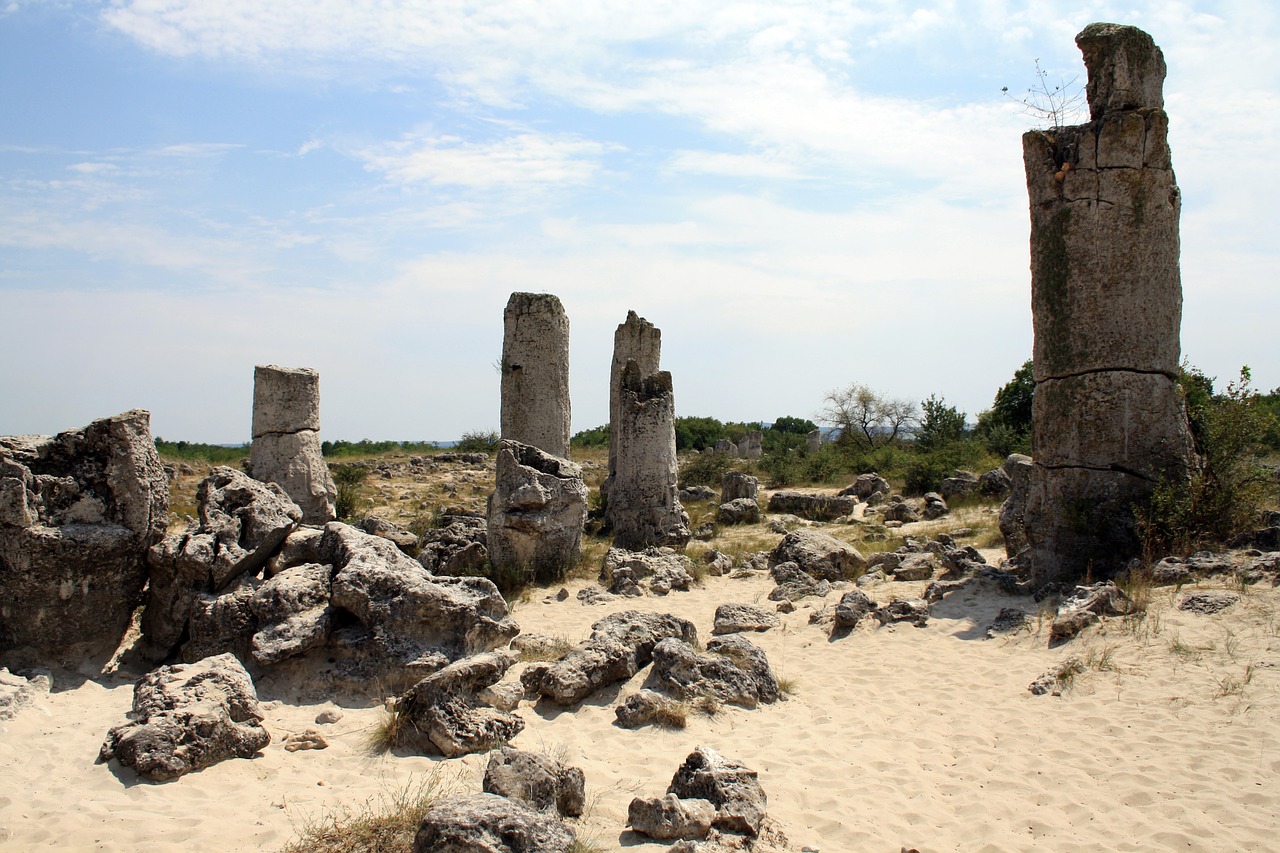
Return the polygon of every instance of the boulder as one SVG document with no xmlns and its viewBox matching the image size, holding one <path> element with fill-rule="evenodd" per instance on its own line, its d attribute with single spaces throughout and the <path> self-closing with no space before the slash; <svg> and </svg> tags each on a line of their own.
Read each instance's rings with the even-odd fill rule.
<svg viewBox="0 0 1280 853">
<path fill-rule="evenodd" d="M 1012 481 L 1010 476 L 1002 466 L 983 473 L 978 479 L 978 492 L 985 497 L 1004 497 L 1009 493 Z"/>
<path fill-rule="evenodd" d="M 679 500 L 683 503 L 692 503 L 709 501 L 713 501 L 717 499 L 717 495 L 715 491 L 709 487 L 701 485 L 694 485 L 680 489 L 678 493 Z"/>
<path fill-rule="evenodd" d="M 850 590 L 843 595 L 835 607 L 834 614 L 834 628 L 839 629 L 853 629 L 862 618 L 875 611 L 876 605 L 874 601 L 860 590 Z"/>
<path fill-rule="evenodd" d="M 944 478 L 939 485 L 938 491 L 942 498 L 949 500 L 966 497 L 978 493 L 980 489 L 979 479 L 975 474 L 965 471 L 956 471 L 952 477 Z"/>
<path fill-rule="evenodd" d="M 1025 513 L 1030 491 L 1034 465 L 1031 457 L 1020 454 L 1010 454 L 1002 465 L 1002 470 L 1009 476 L 1010 492 L 1001 507 L 999 517 L 999 527 L 1005 540 L 1006 556 L 1013 558 L 1028 548 L 1025 527 Z"/>
<path fill-rule="evenodd" d="M 722 477 L 720 498 L 722 503 L 740 499 L 748 499 L 754 501 L 758 500 L 759 484 L 758 478 L 739 471 L 726 471 Z"/>
<path fill-rule="evenodd" d="M 758 834 L 766 814 L 767 798 L 759 784 L 757 773 L 736 760 L 726 758 L 710 748 L 698 747 L 686 759 L 674 776 L 668 791 L 682 799 L 703 799 L 711 803 L 717 810 L 713 824 L 716 828 L 754 836 Z"/>
<path fill-rule="evenodd" d="M 903 556 L 896 567 L 892 569 L 895 581 L 919 581 L 932 579 L 938 572 L 940 568 L 934 555 L 927 553 L 914 553 Z"/>
<path fill-rule="evenodd" d="M 722 576 L 728 574 L 733 570 L 734 564 L 733 558 L 726 554 L 715 549 L 709 549 L 702 555 L 707 567 L 707 573 L 714 576 Z"/>
<path fill-rule="evenodd" d="M 712 634 L 719 635 L 751 631 L 763 632 L 782 624 L 776 614 L 752 605 L 727 603 L 718 606 L 715 612 Z"/>
<path fill-rule="evenodd" d="M 770 573 L 776 585 L 767 598 L 772 601 L 795 601 L 805 597 L 815 596 L 820 597 L 825 596 L 831 589 L 830 580 L 816 580 L 813 576 L 802 570 L 797 563 L 789 561 L 772 566 Z"/>
<path fill-rule="evenodd" d="M 777 679 L 763 651 L 739 634 L 713 638 L 707 645 L 708 655 L 698 654 L 689 643 L 672 638 L 659 642 L 653 651 L 653 676 L 664 689 L 681 699 L 709 696 L 723 702 L 748 708 L 777 701 L 780 692 Z"/>
<path fill-rule="evenodd" d="M 881 512 L 884 519 L 889 522 L 911 523 L 922 520 L 924 516 L 921 508 L 915 501 L 895 495 L 886 502 Z"/>
<path fill-rule="evenodd" d="M 488 793 L 445 798 L 434 802 L 423 816 L 414 840 L 413 853 L 570 853 L 576 838 L 575 832 L 552 813 L 533 809 L 515 800 Z"/>
<path fill-rule="evenodd" d="M 859 475 L 854 482 L 839 493 L 843 496 L 853 496 L 862 501 L 867 501 L 873 494 L 888 495 L 891 491 L 888 481 L 873 472 Z"/>
<path fill-rule="evenodd" d="M 895 599 L 879 607 L 874 611 L 874 615 L 881 625 L 897 622 L 910 622 L 916 627 L 924 627 L 927 623 L 930 613 L 928 603 L 922 599 Z"/>
<path fill-rule="evenodd" d="M 792 491 L 778 491 L 771 495 L 768 505 L 769 512 L 791 514 L 812 520 L 827 521 L 849 515 L 854 511 L 858 502 L 855 498 L 848 496 L 817 494 Z"/>
<path fill-rule="evenodd" d="M 251 638 L 250 647 L 254 660 L 261 665 L 269 665 L 323 646 L 327 640 L 333 617 L 333 609 L 330 605 L 331 566 L 317 564 L 305 564 L 286 569 L 264 582 L 254 593 L 248 604 L 259 630 Z"/>
<path fill-rule="evenodd" d="M 500 680 L 515 659 L 509 652 L 499 651 L 476 655 L 456 662 L 421 680 L 395 702 L 395 713 L 399 724 L 398 744 L 416 749 L 428 754 L 438 753 L 447 758 L 487 751 L 504 744 L 523 730 L 524 722 L 519 716 L 483 705 L 477 696 L 480 691 Z"/>
<path fill-rule="evenodd" d="M 661 640 L 672 637 L 691 643 L 697 640 L 696 626 L 687 620 L 669 614 L 647 613 L 630 610 L 609 615 L 593 624 L 590 639 L 573 649 L 554 664 L 534 664 L 522 673 L 521 679 L 528 695 L 541 696 L 565 707 L 576 704 L 603 687 L 630 678 L 652 661 L 653 649 Z"/>
<path fill-rule="evenodd" d="M 252 661 L 251 648 L 253 635 L 257 632 L 256 618 L 250 605 L 261 580 L 242 575 L 232 588 L 220 594 L 200 594 L 193 604 L 188 623 L 188 640 L 181 648 L 181 656 L 184 661 L 194 663 L 207 658 L 229 653 L 243 661 Z"/>
<path fill-rule="evenodd" d="M 923 497 L 923 515 L 926 520 L 933 520 L 941 517 L 945 515 L 949 512 L 949 508 L 942 496 L 935 492 L 928 492 Z"/>
<path fill-rule="evenodd" d="M 668 548 L 648 548 L 641 552 L 634 552 L 619 548 L 610 548 L 605 555 L 600 576 L 600 582 L 609 584 L 608 591 L 616 595 L 638 596 L 647 591 L 656 595 L 665 595 L 673 590 L 688 591 L 695 581 L 692 575 L 693 563 L 689 558 Z"/>
<path fill-rule="evenodd" d="M 702 799 L 683 799 L 669 793 L 663 797 L 651 798 L 634 798 L 628 807 L 628 824 L 633 831 L 657 840 L 700 839 L 706 838 L 716 816 L 716 809 L 709 801 Z"/>
<path fill-rule="evenodd" d="M 261 725 L 262 718 L 252 680 L 238 660 L 226 653 L 194 663 L 160 667 L 142 678 L 135 687 L 131 721 L 111 729 L 100 751 L 99 760 L 105 762 L 113 758 L 155 781 L 172 779 L 234 757 L 249 758 L 267 745 L 271 737 Z"/>
<path fill-rule="evenodd" d="M 498 451 L 495 493 L 489 499 L 487 538 L 490 564 L 499 575 L 523 582 L 543 582 L 561 580 L 567 568 L 579 562 L 588 494 L 579 465 L 526 444 L 504 439 Z"/>
<path fill-rule="evenodd" d="M 744 524 L 757 524 L 760 519 L 760 513 L 757 501 L 749 498 L 737 498 L 721 504 L 717 507 L 717 522 L 722 525 L 729 526 Z"/>
<path fill-rule="evenodd" d="M 770 564 L 774 566 L 787 562 L 794 562 L 806 573 L 817 579 L 833 581 L 853 578 L 866 569 L 867 561 L 854 547 L 830 535 L 812 530 L 795 530 L 787 534 L 770 555 Z"/>
<path fill-rule="evenodd" d="M 1126 595 L 1112 582 L 1106 581 L 1087 586 L 1077 586 L 1073 595 L 1061 603 L 1051 626 L 1049 641 L 1053 644 L 1074 638 L 1082 630 L 1102 616 L 1124 615 L 1130 611 L 1131 603 Z"/>
<path fill-rule="evenodd" d="M 404 552 L 412 556 L 416 554 L 419 544 L 419 537 L 403 526 L 389 520 L 373 515 L 364 518 L 357 526 L 366 533 L 388 539 Z"/>
<path fill-rule="evenodd" d="M 564 817 L 580 817 L 585 807 L 585 778 L 582 769 L 567 766 L 546 755 L 524 751 L 508 746 L 503 746 L 490 754 L 483 781 L 484 792 L 511 798 L 540 811 L 554 810 Z"/>
<path fill-rule="evenodd" d="M 149 432 L 149 413 L 134 410 L 52 437 L 0 437 L 0 653 L 13 662 L 21 656 L 74 666 L 91 656 L 110 654 L 122 637 L 147 583 L 146 553 L 163 536 L 167 522 L 168 484 Z"/>
<path fill-rule="evenodd" d="M 641 689 L 628 697 L 615 708 L 616 724 L 623 728 L 634 729 L 652 722 L 662 725 L 683 727 L 683 723 L 675 723 L 665 712 L 675 704 L 673 700 L 653 690 Z"/>
<path fill-rule="evenodd" d="M 488 564 L 487 521 L 483 518 L 457 515 L 444 517 L 445 525 L 424 532 L 419 541 L 418 561 L 431 573 L 443 576 L 474 576 L 482 574 Z"/>
<path fill-rule="evenodd" d="M 13 719 L 21 709 L 31 704 L 39 697 L 47 695 L 51 689 L 51 681 L 48 671 L 28 671 L 21 673 L 11 673 L 6 667 L 0 667 L 0 722 Z"/>
</svg>

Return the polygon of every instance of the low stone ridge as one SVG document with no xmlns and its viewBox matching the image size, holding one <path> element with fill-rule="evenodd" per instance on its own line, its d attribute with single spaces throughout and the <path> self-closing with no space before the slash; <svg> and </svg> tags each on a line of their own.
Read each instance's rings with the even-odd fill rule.
<svg viewBox="0 0 1280 853">
<path fill-rule="evenodd" d="M 48 671 L 13 673 L 4 667 L 0 667 L 0 721 L 11 720 L 25 707 L 33 703 L 37 697 L 50 693 L 51 681 Z"/>
<path fill-rule="evenodd" d="M 162 666 L 143 677 L 135 687 L 131 721 L 110 730 L 98 756 L 102 763 L 114 758 L 152 780 L 160 781 L 175 778 L 234 757 L 249 758 L 268 744 L 272 738 L 261 725 L 262 717 L 254 686 L 246 670 L 233 655 L 223 654 L 192 664 Z"/>
<path fill-rule="evenodd" d="M 567 766 L 546 755 L 524 751 L 508 746 L 503 746 L 491 753 L 483 781 L 483 790 L 487 793 L 495 794 L 519 801 L 528 806 L 542 811 L 553 810 L 565 817 L 580 817 L 585 809 L 585 778 L 582 769 Z"/>
<path fill-rule="evenodd" d="M 443 526 L 426 531 L 420 538 L 418 560 L 428 571 L 440 576 L 474 576 L 482 573 L 488 563 L 487 522 L 484 518 L 458 515 L 450 515 L 443 518 Z"/>
<path fill-rule="evenodd" d="M 503 440 L 498 451 L 495 491 L 489 501 L 487 539 L 490 563 L 498 574 L 518 580 L 535 581 L 559 580 L 567 568 L 578 562 L 586 514 L 587 492 L 580 466 L 566 459 L 549 454 L 532 445 Z"/>
<path fill-rule="evenodd" d="M 1178 605 L 1178 610 L 1203 615 L 1211 615 L 1222 611 L 1235 604 L 1241 598 L 1238 594 L 1227 592 L 1200 592 L 1185 595 Z"/>
<path fill-rule="evenodd" d="M 898 622 L 910 622 L 916 627 L 925 627 L 929 618 L 930 613 L 928 603 L 922 599 L 895 599 L 881 606 L 874 611 L 874 615 L 881 625 Z"/>
<path fill-rule="evenodd" d="M 888 495 L 891 489 L 887 480 L 873 472 L 859 475 L 854 482 L 839 493 L 842 496 L 852 496 L 857 498 L 861 501 L 867 501 L 873 494 Z"/>
<path fill-rule="evenodd" d="M 691 573 L 693 564 L 690 558 L 669 548 L 655 548 L 637 552 L 619 548 L 610 548 L 606 553 L 599 578 L 600 582 L 609 584 L 608 591 L 613 594 L 634 597 L 642 596 L 646 591 L 656 595 L 666 595 L 673 590 L 688 591 L 695 581 Z"/>
<path fill-rule="evenodd" d="M 197 487 L 199 521 L 180 534 L 169 535 L 150 549 L 147 556 L 150 585 L 141 627 L 151 658 L 164 659 L 181 640 L 199 596 L 225 591 L 243 576 L 258 574 L 301 522 L 302 511 L 277 484 L 260 482 L 231 467 L 217 466 Z"/>
<path fill-rule="evenodd" d="M 737 498 L 721 504 L 717 507 L 717 523 L 727 526 L 758 523 L 760 519 L 760 512 L 758 503 L 755 499 L 747 498 Z"/>
<path fill-rule="evenodd" d="M 652 661 L 654 646 L 671 636 L 691 644 L 697 641 L 696 627 L 690 621 L 669 614 L 647 613 L 630 610 L 609 615 L 594 623 L 588 640 L 571 650 L 557 662 L 550 664 L 535 664 L 527 668 L 520 677 L 528 695 L 544 697 L 562 706 L 573 706 L 603 687 L 630 678 Z"/>
<path fill-rule="evenodd" d="M 387 539 L 397 545 L 402 551 L 412 556 L 416 554 L 419 544 L 419 537 L 401 525 L 378 516 L 370 515 L 360 521 L 357 527 L 367 533 Z"/>
<path fill-rule="evenodd" d="M 671 793 L 662 797 L 650 798 L 634 798 L 628 807 L 628 824 L 633 831 L 657 840 L 700 840 L 707 837 L 716 816 L 716 808 L 707 800 L 694 798 L 682 799 Z"/>
<path fill-rule="evenodd" d="M 769 513 L 788 513 L 811 520 L 827 521 L 850 515 L 855 509 L 858 502 L 854 497 L 789 491 L 778 491 L 771 495 L 768 505 Z"/>
<path fill-rule="evenodd" d="M 738 761 L 724 757 L 712 749 L 700 746 L 695 749 L 676 772 L 668 791 L 682 799 L 703 799 L 711 803 L 717 810 L 713 825 L 717 828 L 753 836 L 758 834 L 767 812 L 767 798 L 759 783 L 757 773 Z"/>
<path fill-rule="evenodd" d="M 763 650 L 737 634 L 713 638 L 707 645 L 708 655 L 698 654 L 689 643 L 671 638 L 659 642 L 653 651 L 653 676 L 663 688 L 679 698 L 687 700 L 708 695 L 726 703 L 752 709 L 761 703 L 771 704 L 779 699 L 778 681 Z"/>
<path fill-rule="evenodd" d="M 712 634 L 719 635 L 751 631 L 762 632 L 779 626 L 781 622 L 777 615 L 759 607 L 744 604 L 726 603 L 718 606 L 715 612 Z"/>
<path fill-rule="evenodd" d="M 515 800 L 488 792 L 438 800 L 429 807 L 422 819 L 414 840 L 413 853 L 569 853 L 576 840 L 576 833 L 552 813 L 533 809 Z"/>
<path fill-rule="evenodd" d="M 1123 615 L 1131 611 L 1131 601 L 1111 580 L 1087 586 L 1077 586 L 1073 595 L 1061 604 L 1051 627 L 1049 640 L 1052 644 L 1072 639 L 1101 616 Z"/>
<path fill-rule="evenodd" d="M 133 610 L 143 601 L 147 550 L 163 537 L 167 522 L 168 480 L 154 448 L 147 411 L 134 410 L 53 436 L 0 437 L 0 615 L 0 650 L 8 662 L 50 660 L 74 666 L 91 656 L 110 654 L 124 633 Z"/>
<path fill-rule="evenodd" d="M 867 562 L 860 552 L 852 546 L 830 535 L 815 530 L 797 530 L 788 533 L 769 556 L 771 567 L 786 562 L 794 562 L 806 573 L 817 579 L 832 581 L 854 578 L 867 568 Z"/>
<path fill-rule="evenodd" d="M 400 744 L 431 754 L 437 753 L 447 758 L 488 751 L 509 741 L 523 730 L 524 722 L 520 717 L 485 705 L 477 696 L 483 689 L 499 681 L 516 658 L 508 652 L 496 651 L 464 658 L 419 681 L 395 702 L 395 714 L 401 725 L 397 739 Z"/>
<path fill-rule="evenodd" d="M 992 639 L 996 634 L 1005 633 L 1012 633 L 1020 630 L 1028 624 L 1028 616 L 1023 610 L 1016 608 L 1002 608 L 992 623 L 986 630 L 987 639 Z"/>
</svg>

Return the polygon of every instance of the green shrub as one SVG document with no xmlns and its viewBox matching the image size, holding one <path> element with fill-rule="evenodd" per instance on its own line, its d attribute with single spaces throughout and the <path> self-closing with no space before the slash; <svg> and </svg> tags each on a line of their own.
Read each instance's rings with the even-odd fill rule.
<svg viewBox="0 0 1280 853">
<path fill-rule="evenodd" d="M 709 486 L 718 488 L 725 472 L 731 467 L 732 459 L 728 454 L 719 452 L 701 452 L 687 456 L 679 471 L 679 484 L 681 488 L 699 485 Z"/>
<path fill-rule="evenodd" d="M 487 431 L 470 431 L 464 432 L 460 441 L 456 444 L 454 449 L 458 452 L 471 453 L 484 453 L 492 455 L 497 449 L 501 440 L 500 432 L 493 430 Z"/>
<path fill-rule="evenodd" d="M 352 520 L 359 510 L 362 503 L 362 488 L 369 474 L 369 469 L 357 464 L 337 464 L 330 466 L 331 475 L 334 481 L 337 493 L 335 505 L 335 512 L 339 520 Z"/>
</svg>

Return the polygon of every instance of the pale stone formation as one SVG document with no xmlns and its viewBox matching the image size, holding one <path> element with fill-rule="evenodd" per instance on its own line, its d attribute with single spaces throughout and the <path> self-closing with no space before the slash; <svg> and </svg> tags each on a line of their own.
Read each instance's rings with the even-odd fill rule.
<svg viewBox="0 0 1280 853">
<path fill-rule="evenodd" d="M 168 483 L 149 431 L 149 412 L 134 410 L 53 436 L 0 437 L 0 659 L 9 664 L 49 661 L 74 667 L 97 655 L 109 655 L 121 638 L 147 584 L 146 551 L 163 537 L 167 521 Z"/>
<path fill-rule="evenodd" d="M 743 458 L 754 459 L 762 458 L 763 452 L 763 433 L 759 430 L 754 430 L 747 433 L 737 444 L 738 455 Z"/>
<path fill-rule="evenodd" d="M 613 524 L 615 546 L 636 552 L 655 545 L 684 549 L 691 537 L 689 518 L 678 498 L 678 466 L 674 428 L 675 410 L 670 372 L 662 371 L 645 374 L 636 360 L 629 360 L 623 370 L 617 419 L 611 427 L 617 442 L 617 468 L 610 494 L 610 512 Z"/>
<path fill-rule="evenodd" d="M 600 488 L 605 505 L 606 520 L 611 524 L 612 518 L 608 501 L 610 489 L 616 476 L 618 439 L 617 426 L 620 416 L 623 371 L 628 361 L 633 360 L 638 364 L 642 375 L 647 376 L 657 372 L 660 366 L 661 330 L 632 310 L 628 312 L 625 322 L 619 325 L 615 332 L 613 354 L 610 373 L 610 446 L 608 476 Z"/>
<path fill-rule="evenodd" d="M 1164 56 L 1148 35 L 1134 27 L 1092 23 L 1076 37 L 1089 74 L 1087 91 L 1092 121 L 1080 126 L 1028 132 L 1022 139 L 1030 203 L 1035 392 L 1033 415 L 1034 465 L 1030 473 L 1024 519 L 1034 579 L 1039 583 L 1113 574 L 1138 552 L 1132 510 L 1162 478 L 1187 478 L 1194 456 L 1183 403 L 1178 386 L 1181 308 L 1178 228 L 1180 197 L 1171 166 L 1161 88 L 1165 72 Z"/>
<path fill-rule="evenodd" d="M 303 512 L 303 524 L 323 524 L 335 519 L 336 488 L 322 455 L 319 434 L 319 373 L 312 368 L 286 368 L 274 365 L 258 365 L 255 369 L 251 456 L 251 474 L 257 480 L 278 484 Z"/>
<path fill-rule="evenodd" d="M 488 503 L 488 554 L 494 577 L 504 584 L 519 585 L 530 582 L 547 582 L 562 579 L 566 570 L 579 561 L 586 513 L 587 493 L 580 466 L 530 445 L 503 439 L 497 455 L 496 488 Z"/>
<path fill-rule="evenodd" d="M 516 292 L 511 294 L 504 313 L 504 338 L 501 371 L 501 438 L 533 446 L 555 457 L 568 458 L 571 414 L 569 391 L 569 321 L 560 300 L 554 295 Z"/>
</svg>

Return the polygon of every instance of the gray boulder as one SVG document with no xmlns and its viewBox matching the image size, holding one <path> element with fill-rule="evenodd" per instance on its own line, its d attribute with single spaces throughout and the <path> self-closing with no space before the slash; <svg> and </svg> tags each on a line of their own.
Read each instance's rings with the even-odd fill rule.
<svg viewBox="0 0 1280 853">
<path fill-rule="evenodd" d="M 978 493 L 980 489 L 980 482 L 978 477 L 971 472 L 963 471 L 956 471 L 952 477 L 944 478 L 939 485 L 938 491 L 943 498 L 950 500 L 957 498 L 963 498 Z"/>
<path fill-rule="evenodd" d="M 816 579 L 805 571 L 795 562 L 789 561 L 774 565 L 770 569 L 770 574 L 776 585 L 767 598 L 772 601 L 793 601 L 812 596 L 821 597 L 826 595 L 831 589 L 830 581 Z"/>
<path fill-rule="evenodd" d="M 866 501 L 874 494 L 887 495 L 891 492 L 888 481 L 873 472 L 859 475 L 854 482 L 839 493 L 843 496 L 852 496 L 857 498 L 861 501 Z"/>
<path fill-rule="evenodd" d="M 76 666 L 89 656 L 112 652 L 123 634 L 147 584 L 146 552 L 163 537 L 167 521 L 168 484 L 149 432 L 149 413 L 134 410 L 53 436 L 0 437 L 0 651 L 12 662 L 20 657 L 11 653 L 24 648 L 27 657 Z"/>
<path fill-rule="evenodd" d="M 419 540 L 418 560 L 430 573 L 443 576 L 474 576 L 482 573 L 488 563 L 487 521 L 483 518 L 455 515 L 445 517 L 445 524 L 441 527 L 426 531 Z"/>
<path fill-rule="evenodd" d="M 418 682 L 395 702 L 395 713 L 400 725 L 398 743 L 430 754 L 437 753 L 449 758 L 477 752 L 485 752 L 504 744 L 523 730 L 524 722 L 519 716 L 484 705 L 476 696 L 485 688 L 499 681 L 514 661 L 514 656 L 504 650 L 472 656 L 454 663 Z"/>
<path fill-rule="evenodd" d="M 910 523 L 923 520 L 924 515 L 919 504 L 912 500 L 895 494 L 883 505 L 882 516 L 886 521 L 895 521 L 905 523 Z"/>
<path fill-rule="evenodd" d="M 940 568 L 934 555 L 929 553 L 912 553 L 903 556 L 898 565 L 892 570 L 896 581 L 913 581 L 930 580 L 936 575 Z"/>
<path fill-rule="evenodd" d="M 765 653 L 740 635 L 713 638 L 707 645 L 708 654 L 700 655 L 687 642 L 669 638 L 657 644 L 653 653 L 653 676 L 664 689 L 681 699 L 709 696 L 726 703 L 752 709 L 761 703 L 774 703 L 779 697 L 778 682 Z"/>
<path fill-rule="evenodd" d="M 248 604 L 260 629 L 252 636 L 250 643 L 251 653 L 258 664 L 269 665 L 323 646 L 328 638 L 334 612 L 330 604 L 331 566 L 318 564 L 306 564 L 286 569 L 263 583 L 254 593 Z"/>
<path fill-rule="evenodd" d="M 895 599 L 879 607 L 874 611 L 874 615 L 881 625 L 898 622 L 910 622 L 916 627 L 924 627 L 927 623 L 930 613 L 928 603 L 922 599 Z"/>
<path fill-rule="evenodd" d="M 495 493 L 489 499 L 487 539 L 490 563 L 498 574 L 517 580 L 540 582 L 560 580 L 567 568 L 579 562 L 588 495 L 579 465 L 529 445 L 504 439 L 498 451 Z"/>
<path fill-rule="evenodd" d="M 591 638 L 570 651 L 557 662 L 550 664 L 533 664 L 522 673 L 521 680 L 528 695 L 544 697 L 561 706 L 573 706 L 601 688 L 630 678 L 652 661 L 654 647 L 662 640 L 672 637 L 691 643 L 697 640 L 696 626 L 687 620 L 669 614 L 647 613 L 631 610 L 609 615 L 593 624 Z"/>
<path fill-rule="evenodd" d="M 717 507 L 717 522 L 722 525 L 728 526 L 759 523 L 760 517 L 759 505 L 755 499 L 745 498 L 737 498 L 721 504 Z"/>
<path fill-rule="evenodd" d="M 876 607 L 875 602 L 860 590 L 850 590 L 843 595 L 835 607 L 834 614 L 834 628 L 839 629 L 853 629 L 862 618 L 875 611 Z"/>
<path fill-rule="evenodd" d="M 111 729 L 100 751 L 99 760 L 105 762 L 113 758 L 155 781 L 172 779 L 234 757 L 249 758 L 270 742 L 270 736 L 264 728 L 253 684 L 240 662 L 232 655 L 220 655 L 192 664 L 159 667 L 140 680 L 135 687 L 131 721 Z"/>
<path fill-rule="evenodd" d="M 698 747 L 686 759 L 674 776 L 668 791 L 682 799 L 701 799 L 709 801 L 717 810 L 713 824 L 716 828 L 754 836 L 758 834 L 767 812 L 767 798 L 759 784 L 757 773 L 736 760 L 726 758 L 710 748 Z"/>
<path fill-rule="evenodd" d="M 776 614 L 752 605 L 728 603 L 717 606 L 715 613 L 712 634 L 719 635 L 751 631 L 763 632 L 779 626 L 781 622 Z"/>
<path fill-rule="evenodd" d="M 483 791 L 514 799 L 540 811 L 554 810 L 562 816 L 580 817 L 585 807 L 585 778 L 582 769 L 567 766 L 546 755 L 519 750 L 509 746 L 504 746 L 491 753 L 483 781 Z"/>
<path fill-rule="evenodd" d="M 852 513 L 858 502 L 855 498 L 847 496 L 817 494 L 792 491 L 779 491 L 771 495 L 768 505 L 769 512 L 791 514 L 812 520 L 832 520 Z"/>
<path fill-rule="evenodd" d="M 628 824 L 633 831 L 657 840 L 702 839 L 707 837 L 716 816 L 716 809 L 709 801 L 702 799 L 682 799 L 673 794 L 669 793 L 663 797 L 651 798 L 634 798 L 628 807 Z"/>
<path fill-rule="evenodd" d="M 1086 627 L 1097 621 L 1099 617 L 1123 615 L 1129 612 L 1132 606 L 1127 596 L 1111 580 L 1087 586 L 1077 586 L 1072 596 L 1061 603 L 1050 629 L 1050 644 L 1064 642 L 1075 637 Z"/>
<path fill-rule="evenodd" d="M 611 548 L 606 552 L 599 579 L 601 583 L 608 584 L 608 591 L 615 595 L 638 596 L 647 591 L 656 595 L 665 595 L 673 590 L 688 591 L 695 581 L 692 575 L 693 564 L 690 558 L 669 548 L 655 548 L 635 552 L 620 548 Z"/>
<path fill-rule="evenodd" d="M 933 520 L 948 514 L 949 508 L 942 495 L 935 492 L 928 492 L 923 497 L 923 515 L 926 520 Z"/>
<path fill-rule="evenodd" d="M 867 561 L 854 547 L 830 535 L 816 531 L 802 529 L 789 532 L 770 555 L 770 564 L 774 566 L 787 562 L 794 562 L 806 573 L 817 579 L 832 581 L 853 578 L 867 568 Z"/>
<path fill-rule="evenodd" d="M 759 482 L 757 477 L 738 471 L 726 471 L 722 477 L 721 484 L 721 494 L 720 498 L 723 503 L 739 499 L 748 499 L 754 501 L 758 500 Z"/>
<path fill-rule="evenodd" d="M 378 516 L 366 516 L 357 526 L 366 533 L 387 539 L 407 554 L 414 555 L 417 551 L 419 543 L 419 537 L 403 526 Z"/>
<path fill-rule="evenodd" d="M 414 840 L 413 853 L 570 853 L 576 838 L 575 832 L 553 814 L 533 809 L 515 800 L 489 793 L 444 798 L 432 804 L 423 816 Z"/>
</svg>

